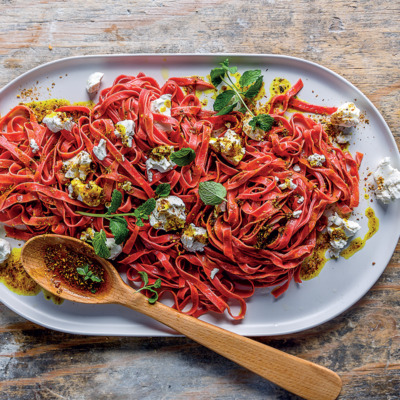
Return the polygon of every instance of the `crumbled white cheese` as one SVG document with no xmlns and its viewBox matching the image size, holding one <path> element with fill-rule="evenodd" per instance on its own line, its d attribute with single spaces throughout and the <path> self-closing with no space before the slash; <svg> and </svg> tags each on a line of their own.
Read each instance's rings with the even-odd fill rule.
<svg viewBox="0 0 400 400">
<path fill-rule="evenodd" d="M 300 218 L 301 214 L 302 214 L 302 210 L 296 210 L 298 211 L 294 211 L 292 214 L 293 218 L 297 218 L 296 219 Z"/>
<path fill-rule="evenodd" d="M 79 178 L 74 178 L 68 187 L 69 197 L 75 199 L 84 203 L 90 206 L 96 207 L 100 204 L 103 196 L 103 189 L 94 182 L 90 181 L 87 183 L 82 182 Z"/>
<path fill-rule="evenodd" d="M 279 180 L 279 177 L 275 176 L 274 178 L 276 182 L 279 182 L 280 178 Z"/>
<path fill-rule="evenodd" d="M 100 87 L 104 74 L 100 72 L 93 72 L 88 78 L 86 85 L 86 89 L 89 94 L 92 94 L 97 93 Z"/>
<path fill-rule="evenodd" d="M 305 197 L 301 196 L 297 198 L 297 202 L 298 204 L 302 204 L 304 202 L 304 198 Z"/>
<path fill-rule="evenodd" d="M 133 139 L 132 139 L 135 134 L 135 122 L 132 120 L 125 120 L 118 122 L 115 124 L 115 128 L 116 128 L 114 132 L 115 136 L 122 139 L 122 142 L 124 146 L 128 147 L 132 147 L 133 141 Z"/>
<path fill-rule="evenodd" d="M 350 127 L 355 126 L 359 123 L 360 114 L 360 110 L 356 107 L 354 103 L 346 102 L 338 108 L 336 112 L 331 115 L 330 122 L 335 125 L 346 127 Z"/>
<path fill-rule="evenodd" d="M 83 181 L 85 180 L 87 176 L 90 171 L 90 166 L 92 161 L 89 154 L 83 150 L 72 158 L 64 162 L 63 165 L 65 171 L 65 177 L 71 179 L 78 178 Z"/>
<path fill-rule="evenodd" d="M 110 257 L 107 258 L 113 260 L 117 257 L 117 256 L 121 254 L 122 250 L 122 246 L 115 243 L 115 239 L 113 238 L 107 238 L 106 241 L 106 245 L 107 247 L 110 251 Z"/>
<path fill-rule="evenodd" d="M 39 147 L 36 141 L 34 140 L 36 139 L 31 139 L 30 142 L 30 146 L 32 150 L 33 153 L 35 154 L 39 149 Z"/>
<path fill-rule="evenodd" d="M 214 151 L 218 152 L 228 161 L 235 165 L 238 165 L 242 159 L 245 153 L 245 150 L 242 146 L 241 140 L 240 136 L 230 129 L 228 129 L 225 133 L 223 137 L 217 138 L 211 138 L 209 143 L 211 147 Z"/>
<path fill-rule="evenodd" d="M 170 160 L 169 155 L 154 157 L 151 153 L 149 157 L 146 161 L 146 164 L 147 174 L 149 182 L 152 182 L 153 176 L 151 169 L 154 169 L 162 173 L 164 173 L 172 170 L 176 165 L 175 163 Z M 171 155 L 174 150 L 173 146 L 159 146 L 164 148 L 168 147 Z M 154 150 L 158 148 L 153 149 Z M 153 159 L 156 158 L 158 159 Z"/>
<path fill-rule="evenodd" d="M 165 115 L 171 118 L 171 114 L 172 102 L 171 103 L 172 95 L 170 94 L 166 94 L 161 96 L 157 99 L 151 102 L 151 111 L 154 113 Z"/>
<path fill-rule="evenodd" d="M 98 144 L 98 145 L 93 147 L 93 152 L 97 158 L 101 161 L 104 160 L 107 155 L 106 140 L 101 138 Z"/>
<path fill-rule="evenodd" d="M 214 278 L 219 271 L 219 268 L 215 268 L 211 271 L 210 276 L 210 278 L 213 279 L 214 279 Z"/>
<path fill-rule="evenodd" d="M 331 238 L 330 243 L 330 253 L 333 258 L 338 258 L 342 249 L 348 244 L 348 240 L 356 234 L 361 227 L 357 222 L 351 221 L 347 219 L 343 219 L 336 213 L 328 218 L 328 225 L 327 230 Z"/>
<path fill-rule="evenodd" d="M 390 157 L 385 157 L 378 165 L 377 169 L 374 174 L 374 178 L 377 185 L 375 192 L 377 198 L 385 204 L 387 204 L 391 201 L 400 198 L 400 171 L 394 168 L 390 164 Z"/>
<path fill-rule="evenodd" d="M 9 257 L 11 253 L 11 247 L 10 243 L 6 240 L 4 239 L 0 239 L 0 263 L 2 263 L 6 261 Z"/>
<path fill-rule="evenodd" d="M 243 132 L 252 139 L 254 140 L 261 141 L 265 139 L 266 133 L 265 131 L 258 127 L 254 129 L 249 125 L 249 121 L 254 117 L 252 116 L 247 116 L 243 121 Z"/>
<path fill-rule="evenodd" d="M 283 190 L 288 188 L 292 190 L 296 189 L 297 188 L 297 184 L 293 183 L 292 179 L 290 178 L 286 178 L 284 182 L 284 183 L 278 185 L 279 188 Z"/>
<path fill-rule="evenodd" d="M 121 184 L 121 188 L 125 191 L 129 191 L 128 192 L 132 189 L 132 183 L 129 181 L 124 181 L 122 185 Z"/>
<path fill-rule="evenodd" d="M 296 165 L 293 165 L 293 170 L 296 172 L 300 172 L 301 170 L 300 166 L 298 164 L 294 164 Z"/>
<path fill-rule="evenodd" d="M 64 130 L 71 131 L 74 125 L 74 123 L 72 117 L 67 117 L 65 113 L 61 112 L 51 112 L 51 113 L 47 115 L 44 117 L 42 122 L 48 127 L 48 129 L 54 133 Z"/>
<path fill-rule="evenodd" d="M 206 246 L 208 238 L 207 232 L 205 228 L 195 226 L 193 223 L 182 233 L 181 240 L 183 246 L 186 250 L 191 252 L 204 251 L 204 247 Z"/>
<path fill-rule="evenodd" d="M 166 231 L 181 229 L 183 228 L 186 220 L 186 210 L 185 203 L 179 197 L 175 196 L 167 196 L 169 197 L 161 198 L 157 199 L 156 206 L 149 219 L 150 225 L 156 229 L 163 229 Z"/>
<path fill-rule="evenodd" d="M 80 240 L 84 241 L 91 240 L 94 238 L 94 234 L 97 232 L 95 230 L 89 227 L 84 231 L 81 232 L 80 236 Z"/>
<path fill-rule="evenodd" d="M 322 167 L 324 162 L 326 161 L 326 159 L 324 155 L 320 155 L 320 154 L 315 153 L 311 155 L 307 158 L 307 159 L 311 167 Z"/>
</svg>

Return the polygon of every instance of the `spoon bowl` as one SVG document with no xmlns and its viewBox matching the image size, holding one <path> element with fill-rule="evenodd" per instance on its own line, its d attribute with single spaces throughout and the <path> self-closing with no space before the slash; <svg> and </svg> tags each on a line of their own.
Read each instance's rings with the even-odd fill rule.
<svg viewBox="0 0 400 400">
<path fill-rule="evenodd" d="M 50 292 L 62 298 L 82 303 L 97 304 L 118 304 L 123 305 L 154 319 L 201 344 L 293 393 L 310 400 L 331 400 L 336 399 L 340 392 L 342 384 L 339 375 L 326 368 L 283 352 L 245 337 L 238 335 L 177 311 L 158 302 L 150 304 L 145 296 L 125 284 L 112 264 L 106 260 L 97 256 L 92 247 L 80 240 L 60 235 L 42 235 L 30 239 L 24 246 L 21 253 L 21 260 L 26 271 L 38 284 Z M 47 270 L 44 262 L 47 247 L 61 244 L 72 251 L 93 259 L 104 269 L 104 282 L 96 293 L 83 292 L 67 284 L 55 285 L 53 274 Z"/>
</svg>

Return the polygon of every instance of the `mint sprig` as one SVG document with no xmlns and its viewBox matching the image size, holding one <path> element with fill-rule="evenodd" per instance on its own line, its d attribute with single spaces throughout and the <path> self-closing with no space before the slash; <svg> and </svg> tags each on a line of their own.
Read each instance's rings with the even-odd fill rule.
<svg viewBox="0 0 400 400">
<path fill-rule="evenodd" d="M 244 72 L 241 76 L 237 84 L 234 83 L 230 75 L 236 73 L 238 67 L 230 67 L 228 58 L 224 62 L 220 63 L 221 67 L 214 68 L 210 73 L 211 81 L 216 87 L 223 82 L 230 88 L 222 92 L 216 97 L 213 107 L 217 112 L 216 116 L 228 114 L 238 107 L 240 107 L 238 111 L 244 114 L 249 113 L 252 118 L 249 122 L 250 126 L 258 126 L 265 131 L 264 127 L 269 125 L 263 123 L 258 119 L 254 120 L 256 117 L 249 108 L 246 103 L 245 99 L 251 100 L 260 92 L 263 82 L 263 77 L 260 70 L 249 70 Z"/>
<path fill-rule="evenodd" d="M 198 192 L 200 197 L 204 204 L 209 205 L 220 205 L 223 201 L 227 201 L 225 197 L 227 193 L 226 189 L 222 184 L 212 181 L 208 181 L 199 183 L 199 188 Z"/>
<path fill-rule="evenodd" d="M 122 204 L 122 195 L 118 190 L 114 190 L 113 192 L 110 206 L 107 212 L 99 214 L 77 211 L 78 214 L 91 217 L 104 218 L 110 221 L 109 226 L 117 245 L 122 244 L 127 238 L 129 234 L 128 224 L 124 216 L 132 216 L 136 217 L 136 224 L 139 226 L 144 226 L 143 219 L 149 219 L 150 214 L 152 213 L 156 205 L 156 200 L 153 198 L 149 199 L 144 203 L 132 212 L 116 214 L 115 213 Z M 105 258 L 109 258 L 111 254 L 106 245 L 106 233 L 102 230 L 99 232 L 95 232 L 92 242 L 95 252 L 99 256 Z"/>
<path fill-rule="evenodd" d="M 157 279 L 154 284 L 149 285 L 149 280 L 148 275 L 146 272 L 142 271 L 137 271 L 140 276 L 144 284 L 144 286 L 135 292 L 139 292 L 143 290 L 147 290 L 154 294 L 149 298 L 148 299 L 149 304 L 153 304 L 157 301 L 159 296 L 157 291 L 154 289 L 157 289 L 161 287 L 162 282 L 160 278 Z"/>
<path fill-rule="evenodd" d="M 94 282 L 101 282 L 101 279 L 97 276 L 91 271 L 89 269 L 89 265 L 87 264 L 83 266 L 83 268 L 80 267 L 76 268 L 77 273 L 83 276 L 84 278 L 84 280 L 91 280 Z"/>
</svg>

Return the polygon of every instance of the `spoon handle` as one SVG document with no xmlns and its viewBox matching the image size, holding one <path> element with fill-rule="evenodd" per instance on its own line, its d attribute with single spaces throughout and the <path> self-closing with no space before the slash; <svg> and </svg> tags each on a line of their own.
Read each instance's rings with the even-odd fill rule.
<svg viewBox="0 0 400 400">
<path fill-rule="evenodd" d="M 336 399 L 340 392 L 342 384 L 340 377 L 334 372 L 326 368 L 294 356 L 290 355 L 266 345 L 223 329 L 177 311 L 158 302 L 152 305 L 148 303 L 147 298 L 140 293 L 136 293 L 127 286 L 125 290 L 115 295 L 114 302 L 131 308 L 154 319 L 242 366 L 285 389 L 306 399 L 314 400 L 331 400 Z"/>
</svg>

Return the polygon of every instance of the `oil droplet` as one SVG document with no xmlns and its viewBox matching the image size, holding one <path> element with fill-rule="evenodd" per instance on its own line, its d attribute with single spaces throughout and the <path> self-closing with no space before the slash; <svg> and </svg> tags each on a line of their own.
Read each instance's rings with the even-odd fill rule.
<svg viewBox="0 0 400 400">
<path fill-rule="evenodd" d="M 279 94 L 284 94 L 291 86 L 290 82 L 287 79 L 283 78 L 277 77 L 275 78 L 274 78 L 270 85 L 270 93 L 272 97 Z"/>
<path fill-rule="evenodd" d="M 161 70 L 161 74 L 163 78 L 163 79 L 167 81 L 169 78 L 169 69 L 167 68 L 162 68 Z"/>
<path fill-rule="evenodd" d="M 45 289 L 43 288 L 41 288 L 41 290 L 43 293 L 45 299 L 51 301 L 49 300 L 53 301 L 53 303 L 57 305 L 61 305 L 64 301 L 65 300 L 51 293 Z"/>
<path fill-rule="evenodd" d="M 378 231 L 379 227 L 379 220 L 376 216 L 372 208 L 368 207 L 365 212 L 368 219 L 368 226 L 369 230 L 365 235 L 363 239 L 359 238 L 356 238 L 350 242 L 349 246 L 340 253 L 341 256 L 348 259 L 353 255 L 364 247 L 367 240 L 368 240 Z"/>
<path fill-rule="evenodd" d="M 367 201 L 370 197 L 370 196 L 367 192 L 364 196 L 364 197 Z"/>
</svg>

